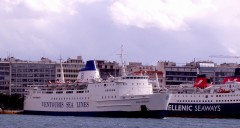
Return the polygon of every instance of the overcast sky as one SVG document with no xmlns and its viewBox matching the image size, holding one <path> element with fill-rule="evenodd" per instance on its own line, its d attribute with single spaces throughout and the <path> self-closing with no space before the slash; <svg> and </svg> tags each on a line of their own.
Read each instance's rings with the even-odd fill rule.
<svg viewBox="0 0 240 128">
<path fill-rule="evenodd" d="M 147 64 L 155 64 L 159 61 L 174 61 L 178 63 L 184 63 L 189 62 L 196 58 L 196 60 L 210 60 L 209 55 L 223 55 L 240 56 L 240 1 L 238 0 L 0 0 L 0 58 L 4 58 L 10 55 L 20 59 L 31 60 L 38 60 L 42 57 L 46 57 L 56 61 L 60 54 L 65 60 L 69 57 L 74 58 L 79 55 L 83 56 L 84 61 L 91 59 L 102 59 L 110 61 L 119 61 L 119 57 L 116 54 L 120 52 L 121 45 L 124 45 L 125 59 L 127 62 L 132 61 L 138 61 Z M 229 59 L 223 59 L 211 58 L 215 61 L 229 61 Z M 229 62 L 237 62 L 239 59 L 233 59 Z"/>
</svg>

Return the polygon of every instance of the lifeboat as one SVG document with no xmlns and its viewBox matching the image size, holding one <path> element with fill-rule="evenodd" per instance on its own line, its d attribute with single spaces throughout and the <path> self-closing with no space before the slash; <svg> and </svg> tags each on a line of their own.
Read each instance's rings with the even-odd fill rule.
<svg viewBox="0 0 240 128">
<path fill-rule="evenodd" d="M 228 90 L 220 88 L 218 92 L 219 93 L 230 93 L 230 90 Z"/>
</svg>

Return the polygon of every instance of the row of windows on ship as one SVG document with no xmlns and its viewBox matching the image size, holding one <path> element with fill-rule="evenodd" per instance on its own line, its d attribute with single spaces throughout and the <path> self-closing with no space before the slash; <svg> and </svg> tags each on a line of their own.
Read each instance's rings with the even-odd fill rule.
<svg viewBox="0 0 240 128">
<path fill-rule="evenodd" d="M 104 85 L 100 84 L 102 85 L 95 85 L 95 87 L 102 87 L 105 86 L 103 87 L 110 86 L 114 86 L 114 84 L 102 84 Z M 136 83 L 136 85 L 144 85 L 144 83 Z M 118 84 L 121 85 L 129 85 L 126 83 L 121 83 L 123 84 Z M 132 83 L 133 86 L 135 83 Z"/>
<path fill-rule="evenodd" d="M 39 91 L 33 91 L 33 93 L 42 93 L 51 94 L 54 92 L 52 91 L 41 91 L 43 92 Z M 105 89 L 105 92 L 110 92 L 117 91 L 115 89 Z M 84 90 L 86 91 L 76 91 L 76 93 L 89 93 L 89 90 Z M 56 91 L 56 94 L 62 94 L 65 92 L 63 91 Z M 65 93 L 70 94 L 68 93 L 73 93 L 73 91 L 66 91 Z"/>
<path fill-rule="evenodd" d="M 83 99 L 87 100 L 88 98 L 88 100 L 91 98 L 87 97 L 66 97 L 62 98 L 51 98 L 51 100 L 85 100 Z M 102 96 L 102 99 L 114 99 L 115 98 L 116 100 L 117 96 L 116 95 L 114 96 Z M 35 98 L 40 98 L 38 97 L 32 97 Z"/>
<path fill-rule="evenodd" d="M 214 97 L 213 96 L 213 95 L 189 95 L 191 96 L 187 95 L 175 95 L 175 97 L 181 97 L 179 96 L 184 97 L 203 97 L 208 98 L 208 96 Z M 217 97 L 229 97 L 240 96 L 240 94 L 227 94 L 229 95 L 223 94 L 225 95 L 215 95 Z"/>
<path fill-rule="evenodd" d="M 122 77 L 122 79 L 148 79 L 148 77 Z"/>
<path fill-rule="evenodd" d="M 88 97 L 68 97 L 64 98 L 51 98 L 51 100 L 81 100 L 85 99 L 86 100 L 91 98 Z"/>
<path fill-rule="evenodd" d="M 54 91 L 33 91 L 33 93 L 40 93 L 53 94 Z M 68 94 L 71 93 L 73 93 L 73 91 L 56 91 L 56 94 L 63 94 L 64 92 Z M 76 91 L 76 93 L 89 93 L 89 90 L 84 90 L 86 91 Z"/>
<path fill-rule="evenodd" d="M 193 102 L 213 102 L 213 100 L 177 100 L 177 102 L 185 102 L 183 103 L 190 102 L 188 103 Z M 240 99 L 234 99 L 230 100 L 216 100 L 216 102 L 231 102 L 240 101 Z"/>
</svg>

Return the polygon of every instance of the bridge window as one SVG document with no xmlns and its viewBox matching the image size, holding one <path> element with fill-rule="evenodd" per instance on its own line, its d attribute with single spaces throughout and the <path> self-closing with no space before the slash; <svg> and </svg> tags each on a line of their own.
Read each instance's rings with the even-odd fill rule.
<svg viewBox="0 0 240 128">
<path fill-rule="evenodd" d="M 56 94 L 60 94 L 64 92 L 62 91 L 57 91 Z"/>
<path fill-rule="evenodd" d="M 73 93 L 73 91 L 66 91 L 66 93 Z"/>
<path fill-rule="evenodd" d="M 84 91 L 77 91 L 77 93 L 84 93 Z"/>
</svg>

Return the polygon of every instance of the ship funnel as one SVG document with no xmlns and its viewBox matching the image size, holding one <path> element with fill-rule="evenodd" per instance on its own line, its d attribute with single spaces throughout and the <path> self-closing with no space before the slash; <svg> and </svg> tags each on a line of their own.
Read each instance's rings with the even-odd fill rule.
<svg viewBox="0 0 240 128">
<path fill-rule="evenodd" d="M 199 88 L 204 89 L 211 86 L 211 83 L 209 78 L 208 80 L 205 74 L 203 75 L 198 75 L 194 83 L 194 87 L 195 87 Z"/>
<path fill-rule="evenodd" d="M 240 82 L 240 68 L 236 68 L 234 74 L 234 76 L 225 77 L 223 81 L 223 84 L 226 84 L 228 82 Z"/>
<path fill-rule="evenodd" d="M 240 76 L 240 68 L 236 68 L 235 71 L 234 75 L 236 76 Z"/>
<path fill-rule="evenodd" d="M 98 70 L 96 66 L 96 64 L 94 60 L 89 60 L 88 62 L 87 60 L 86 66 L 84 68 L 80 69 L 80 71 L 77 78 L 77 82 L 95 82 L 100 80 L 100 75 Z"/>
</svg>

